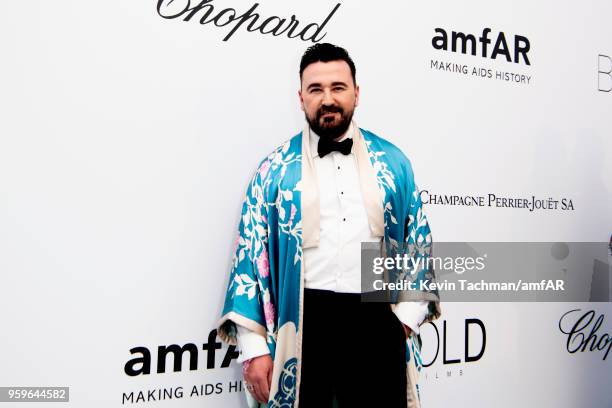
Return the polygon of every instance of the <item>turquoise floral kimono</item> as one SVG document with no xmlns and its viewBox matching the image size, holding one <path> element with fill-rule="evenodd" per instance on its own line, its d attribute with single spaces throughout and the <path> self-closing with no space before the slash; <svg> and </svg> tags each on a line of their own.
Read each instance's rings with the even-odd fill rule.
<svg viewBox="0 0 612 408">
<path fill-rule="evenodd" d="M 320 214 L 317 181 L 309 145 L 309 127 L 277 148 L 261 162 L 247 189 L 240 220 L 227 292 L 218 332 L 221 339 L 231 344 L 236 344 L 237 323 L 265 337 L 274 362 L 270 396 L 267 406 L 271 408 L 298 407 L 300 377 L 304 278 L 303 267 L 303 249 L 318 245 Z M 431 255 L 431 236 L 409 160 L 397 147 L 384 139 L 354 125 L 353 152 L 356 158 L 364 203 L 372 231 L 382 239 L 382 251 L 387 256 L 406 253 L 410 256 L 426 257 Z M 408 407 L 419 407 L 418 376 L 422 366 L 419 353 L 420 347 L 414 335 L 407 340 Z M 419 299 L 430 301 L 425 322 L 439 318 L 441 311 L 437 292 L 421 292 Z M 415 279 L 435 280 L 434 270 L 425 268 L 416 272 Z"/>
</svg>

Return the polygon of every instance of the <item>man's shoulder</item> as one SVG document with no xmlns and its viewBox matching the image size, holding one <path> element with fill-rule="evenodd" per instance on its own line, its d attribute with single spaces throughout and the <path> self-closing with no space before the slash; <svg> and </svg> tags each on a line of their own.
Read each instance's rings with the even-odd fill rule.
<svg viewBox="0 0 612 408">
<path fill-rule="evenodd" d="M 403 181 L 400 185 L 406 186 L 409 192 L 415 193 L 416 187 L 414 180 L 414 174 L 411 162 L 401 149 L 391 142 L 386 139 L 371 132 L 360 128 L 366 142 L 372 160 L 383 162 L 383 166 L 375 166 L 375 168 L 380 168 L 383 173 L 388 169 L 395 178 L 400 177 Z"/>
<path fill-rule="evenodd" d="M 411 168 L 411 164 L 409 159 L 405 153 L 397 146 L 393 143 L 369 130 L 361 128 L 360 129 L 368 146 L 368 150 L 372 153 L 383 152 L 385 156 L 398 164 Z"/>
<path fill-rule="evenodd" d="M 268 160 L 274 159 L 275 157 L 282 156 L 290 155 L 301 154 L 301 149 L 302 133 L 301 131 L 290 138 L 284 141 L 276 147 L 265 157 L 263 161 Z"/>
<path fill-rule="evenodd" d="M 263 179 L 270 174 L 274 170 L 281 169 L 285 165 L 297 162 L 301 159 L 301 146 L 302 132 L 300 132 L 280 144 L 276 147 L 260 161 L 255 173 L 261 175 Z"/>
</svg>

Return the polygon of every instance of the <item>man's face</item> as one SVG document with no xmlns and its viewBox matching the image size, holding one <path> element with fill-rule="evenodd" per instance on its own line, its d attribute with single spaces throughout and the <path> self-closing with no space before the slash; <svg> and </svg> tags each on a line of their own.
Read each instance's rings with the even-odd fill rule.
<svg viewBox="0 0 612 408">
<path fill-rule="evenodd" d="M 318 62 L 308 65 L 302 73 L 301 89 L 299 95 L 302 109 L 305 113 L 308 122 L 313 131 L 323 138 L 335 139 L 343 135 L 349 127 L 355 108 L 358 104 L 359 94 L 359 87 L 354 85 L 349 65 L 343 60 L 325 62 Z"/>
</svg>

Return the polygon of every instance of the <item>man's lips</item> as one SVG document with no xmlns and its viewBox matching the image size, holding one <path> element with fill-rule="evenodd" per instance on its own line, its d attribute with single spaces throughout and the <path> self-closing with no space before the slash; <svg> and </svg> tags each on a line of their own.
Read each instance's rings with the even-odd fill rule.
<svg viewBox="0 0 612 408">
<path fill-rule="evenodd" d="M 338 112 L 325 112 L 320 115 L 321 118 L 332 117 L 340 113 Z"/>
</svg>

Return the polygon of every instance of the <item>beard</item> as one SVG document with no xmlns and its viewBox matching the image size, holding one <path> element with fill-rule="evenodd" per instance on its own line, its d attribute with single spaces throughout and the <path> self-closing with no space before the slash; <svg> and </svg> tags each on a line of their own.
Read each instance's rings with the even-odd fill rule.
<svg viewBox="0 0 612 408">
<path fill-rule="evenodd" d="M 332 140 L 339 138 L 346 132 L 350 125 L 354 112 L 354 108 L 349 111 L 346 111 L 339 106 L 333 105 L 335 106 L 323 106 L 315 113 L 314 117 L 310 117 L 306 114 L 306 119 L 313 131 L 322 138 Z M 335 115 L 328 117 L 322 117 L 328 113 L 340 113 L 340 118 L 336 119 Z"/>
</svg>

